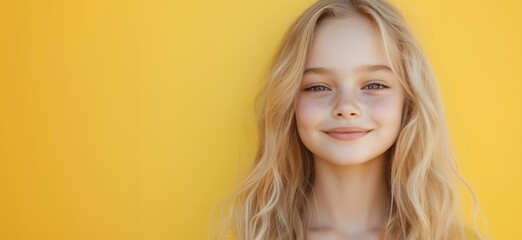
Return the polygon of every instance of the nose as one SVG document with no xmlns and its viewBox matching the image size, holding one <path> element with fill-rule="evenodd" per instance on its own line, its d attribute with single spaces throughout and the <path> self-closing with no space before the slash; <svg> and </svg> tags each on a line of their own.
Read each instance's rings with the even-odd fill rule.
<svg viewBox="0 0 522 240">
<path fill-rule="evenodd" d="M 332 114 L 334 118 L 339 119 L 354 119 L 359 117 L 361 113 L 361 109 L 360 108 L 358 99 L 355 93 L 353 93 L 348 90 L 340 90 L 334 100 L 334 106 L 332 110 Z"/>
</svg>

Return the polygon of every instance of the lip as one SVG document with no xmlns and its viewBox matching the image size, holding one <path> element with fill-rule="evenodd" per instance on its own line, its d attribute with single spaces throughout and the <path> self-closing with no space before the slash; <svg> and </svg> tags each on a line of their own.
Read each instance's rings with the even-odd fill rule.
<svg viewBox="0 0 522 240">
<path fill-rule="evenodd" d="M 367 132 L 371 130 L 372 129 L 368 129 L 359 127 L 337 127 L 339 128 L 334 128 L 326 131 L 324 132 L 331 133 L 343 133 L 360 132 Z"/>
<path fill-rule="evenodd" d="M 371 130 L 371 129 L 362 128 L 358 127 L 338 127 L 340 128 L 336 128 L 325 131 L 328 135 L 336 139 L 341 140 L 355 140 L 363 137 L 368 134 Z"/>
</svg>

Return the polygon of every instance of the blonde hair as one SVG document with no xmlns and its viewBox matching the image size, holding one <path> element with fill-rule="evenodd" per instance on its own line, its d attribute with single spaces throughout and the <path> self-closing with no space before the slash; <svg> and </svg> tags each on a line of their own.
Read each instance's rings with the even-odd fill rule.
<svg viewBox="0 0 522 240">
<path fill-rule="evenodd" d="M 222 237 L 230 230 L 238 239 L 305 239 L 309 217 L 306 210 L 310 203 L 311 186 L 314 179 L 313 155 L 303 144 L 298 135 L 294 113 L 297 95 L 314 33 L 319 22 L 326 18 L 342 18 L 357 14 L 364 16 L 371 20 L 380 32 L 389 62 L 395 75 L 405 89 L 405 100 L 400 132 L 394 144 L 388 151 L 389 160 L 386 173 L 390 192 L 390 213 L 384 228 L 386 235 L 398 239 L 465 239 L 469 234 L 459 207 L 460 200 L 455 176 L 464 183 L 476 201 L 473 191 L 459 175 L 451 148 L 441 97 L 436 77 L 423 51 L 399 11 L 387 2 L 379 0 L 320 0 L 308 8 L 291 26 L 285 35 L 272 64 L 265 83 L 256 100 L 256 108 L 259 143 L 252 171 L 231 197 L 230 215 L 223 229 Z M 476 237 L 482 238 L 475 227 Z"/>
</svg>

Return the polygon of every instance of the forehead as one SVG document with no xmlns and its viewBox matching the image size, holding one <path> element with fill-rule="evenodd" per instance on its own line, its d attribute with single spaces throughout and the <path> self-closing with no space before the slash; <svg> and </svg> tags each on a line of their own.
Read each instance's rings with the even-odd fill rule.
<svg viewBox="0 0 522 240">
<path fill-rule="evenodd" d="M 354 15 L 349 17 L 340 19 L 325 19 L 318 24 L 312 43 L 312 47 L 306 65 L 306 69 L 313 68 L 327 68 L 343 74 L 349 74 L 354 73 L 362 69 L 361 66 L 368 65 L 377 65 L 390 66 L 386 56 L 380 34 L 376 26 L 368 19 L 360 15 Z"/>
</svg>

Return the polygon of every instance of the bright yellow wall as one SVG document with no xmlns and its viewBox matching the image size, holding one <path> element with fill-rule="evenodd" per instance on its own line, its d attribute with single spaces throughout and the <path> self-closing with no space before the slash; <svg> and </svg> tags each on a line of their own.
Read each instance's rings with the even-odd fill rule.
<svg viewBox="0 0 522 240">
<path fill-rule="evenodd" d="M 252 109 L 253 99 L 281 36 L 289 25 L 312 1 L 286 0 L 241 1 L 237 0 L 203 1 L 97 1 L 0 1 L 0 239 L 205 239 L 207 234 L 207 217 L 218 202 L 230 193 L 237 182 L 245 176 L 256 143 Z M 459 156 L 460 171 L 477 193 L 482 215 L 488 218 L 492 236 L 496 239 L 521 239 L 522 233 L 518 219 L 522 212 L 521 173 L 522 167 L 522 94 L 521 3 L 516 0 L 481 1 L 471 0 L 394 0 L 398 7 L 403 10 L 429 55 L 441 80 L 451 130 Z M 473 203 L 468 199 L 466 203 L 469 211 Z"/>
</svg>

